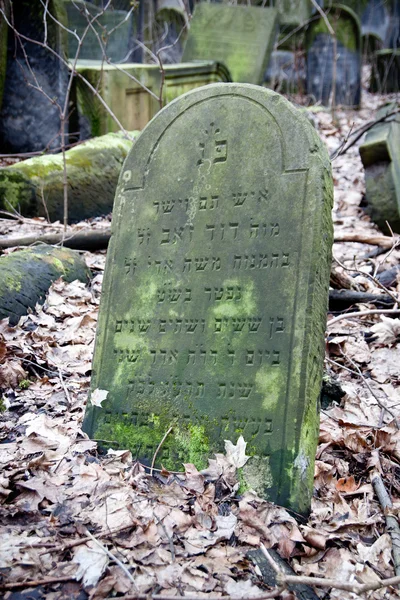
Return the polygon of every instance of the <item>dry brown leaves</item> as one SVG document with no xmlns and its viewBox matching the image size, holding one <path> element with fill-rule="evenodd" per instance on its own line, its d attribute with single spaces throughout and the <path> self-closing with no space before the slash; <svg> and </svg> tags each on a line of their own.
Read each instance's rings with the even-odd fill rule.
<svg viewBox="0 0 400 600">
<path fill-rule="evenodd" d="M 88 264 L 97 273 L 90 284 L 55 282 L 43 307 L 38 307 L 13 329 L 4 321 L 0 323 L 0 383 L 5 411 L 1 414 L 0 477 L 0 572 L 3 583 L 9 584 L 52 577 L 72 580 L 39 587 L 40 597 L 55 600 L 70 597 L 97 599 L 135 593 L 164 593 L 172 596 L 187 595 L 227 594 L 233 598 L 249 598 L 268 589 L 245 553 L 263 543 L 276 549 L 298 574 L 332 578 L 342 581 L 372 582 L 393 575 L 390 539 L 385 529 L 384 517 L 369 480 L 370 470 L 379 470 L 398 510 L 400 503 L 400 433 L 396 424 L 400 419 L 399 364 L 399 320 L 375 316 L 340 321 L 331 328 L 327 340 L 327 372 L 338 379 L 347 395 L 323 409 L 315 475 L 315 491 L 309 521 L 300 522 L 282 508 L 274 506 L 249 492 L 239 496 L 235 470 L 246 461 L 245 444 L 232 440 L 224 454 L 211 458 L 209 468 L 200 474 L 194 465 L 184 464 L 182 474 L 157 473 L 151 478 L 127 450 L 111 451 L 105 456 L 97 456 L 96 443 L 85 438 L 80 429 L 88 388 L 104 257 L 103 253 L 86 254 Z M 360 207 L 365 183 L 357 146 L 334 161 L 335 199 L 334 220 L 337 233 L 378 233 Z M 371 258 L 362 258 L 374 248 L 360 243 L 334 244 L 334 253 L 345 266 L 361 272 L 353 272 L 356 289 L 383 293 L 366 273 L 379 272 L 399 263 L 400 250 Z M 330 113 L 318 112 L 315 116 L 319 131 L 332 151 L 351 129 L 372 118 L 377 98 L 365 96 L 369 106 L 358 112 L 338 112 L 339 124 L 334 126 Z M 390 589 L 367 593 L 370 599 L 399 598 L 398 590 Z M 324 598 L 355 598 L 352 593 L 331 589 Z M 17 234 L 15 224 L 3 223 L 3 232 Z M 30 222 L 24 222 L 17 233 L 28 233 Z M 294 598 L 287 591 L 281 598 Z M 3 591 L 10 600 L 14 593 Z M 107 554 L 95 540 L 112 553 Z"/>
</svg>

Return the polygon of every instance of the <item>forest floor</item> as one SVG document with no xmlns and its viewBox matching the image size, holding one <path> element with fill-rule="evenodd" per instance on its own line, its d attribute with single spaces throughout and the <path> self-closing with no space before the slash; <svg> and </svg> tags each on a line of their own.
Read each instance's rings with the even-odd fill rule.
<svg viewBox="0 0 400 600">
<path fill-rule="evenodd" d="M 83 253 L 94 276 L 90 284 L 54 282 L 43 306 L 38 306 L 14 328 L 0 320 L 0 387 L 3 391 L 0 436 L 0 596 L 10 600 L 75 598 L 96 600 L 118 596 L 129 598 L 199 597 L 264 598 L 360 598 L 352 584 L 362 583 L 380 588 L 364 592 L 362 597 L 377 599 L 400 597 L 399 587 L 381 587 L 380 580 L 394 576 L 391 541 L 383 511 L 370 480 L 378 473 L 393 500 L 392 515 L 400 508 L 400 319 L 391 314 L 369 314 L 336 319 L 328 314 L 325 372 L 338 381 L 345 395 L 323 402 L 311 514 L 308 520 L 296 519 L 283 508 L 270 504 L 249 491 L 239 496 L 235 471 L 244 459 L 244 446 L 227 444 L 226 453 L 213 459 L 205 475 L 188 463 L 180 475 L 156 470 L 151 477 L 128 450 L 111 451 L 103 457 L 96 452 L 96 442 L 88 439 L 80 429 L 89 387 L 92 354 L 106 252 Z M 358 242 L 335 242 L 333 268 L 342 283 L 356 290 L 399 298 L 400 275 L 378 281 L 379 274 L 400 265 L 400 251 L 394 235 L 391 247 L 376 255 L 377 245 Z M 364 175 L 357 144 L 333 161 L 335 196 L 334 219 L 335 239 L 348 234 L 362 240 L 383 235 L 363 211 Z M 331 153 L 354 130 L 375 118 L 376 109 L 386 98 L 365 93 L 360 111 L 338 111 L 335 124 L 329 111 L 313 111 L 313 121 Z M 323 586 L 295 593 L 282 583 L 277 589 L 247 554 L 263 546 L 276 549 L 297 575 L 336 580 Z M 39 219 L 1 219 L 0 233 L 10 235 L 61 230 L 61 225 L 48 225 Z M 91 223 L 80 223 L 73 229 L 109 227 L 109 219 L 98 219 Z M 371 303 L 352 305 L 350 312 L 382 308 Z"/>
</svg>

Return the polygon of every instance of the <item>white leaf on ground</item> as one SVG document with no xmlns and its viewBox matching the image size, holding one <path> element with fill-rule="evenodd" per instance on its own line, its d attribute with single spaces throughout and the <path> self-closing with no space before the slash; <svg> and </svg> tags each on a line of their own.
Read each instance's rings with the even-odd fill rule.
<svg viewBox="0 0 400 600">
<path fill-rule="evenodd" d="M 381 315 L 381 322 L 377 323 L 371 327 L 371 331 L 377 336 L 377 339 L 373 341 L 380 344 L 389 345 L 396 344 L 400 339 L 400 319 L 394 319 Z"/>
<path fill-rule="evenodd" d="M 232 598 L 250 598 L 260 596 L 262 592 L 262 590 L 253 585 L 250 580 L 242 580 L 236 581 L 230 577 L 226 577 L 225 590 L 226 593 Z"/>
<path fill-rule="evenodd" d="M 86 544 L 75 549 L 72 562 L 77 563 L 79 567 L 75 576 L 77 581 L 82 580 L 84 588 L 96 585 L 104 572 L 108 565 L 109 559 L 106 553 L 93 541 L 88 541 Z"/>
<path fill-rule="evenodd" d="M 107 398 L 109 391 L 96 388 L 91 394 L 90 397 L 91 404 L 94 406 L 102 407 L 102 402 Z"/>
<path fill-rule="evenodd" d="M 236 467 L 236 468 L 240 468 L 244 466 L 250 457 L 245 455 L 245 452 L 247 444 L 244 439 L 242 435 L 238 439 L 236 446 L 229 440 L 225 440 L 225 445 L 226 457 L 229 463 Z"/>
</svg>

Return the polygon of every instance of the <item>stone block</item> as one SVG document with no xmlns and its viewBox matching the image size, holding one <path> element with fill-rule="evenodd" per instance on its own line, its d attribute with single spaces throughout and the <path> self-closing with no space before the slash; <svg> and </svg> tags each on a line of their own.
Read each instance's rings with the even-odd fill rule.
<svg viewBox="0 0 400 600">
<path fill-rule="evenodd" d="M 394 232 L 400 233 L 400 116 L 397 114 L 390 117 L 388 121 L 376 124 L 367 134 L 364 142 L 359 149 L 365 172 L 366 190 L 367 212 L 384 233 L 391 234 L 387 222 Z M 381 108 L 376 115 L 378 119 L 395 110 L 397 105 L 393 103 Z"/>
<path fill-rule="evenodd" d="M 206 61 L 164 65 L 164 81 L 163 85 L 159 66 L 134 63 L 130 63 L 112 66 L 93 61 L 78 61 L 77 71 L 89 81 L 98 92 L 126 130 L 142 130 L 161 107 L 159 99 L 162 88 L 162 104 L 166 104 L 180 95 L 194 88 L 220 81 L 231 81 L 230 74 L 224 65 L 211 61 Z M 85 83 L 77 79 L 78 112 L 87 120 L 91 135 L 102 135 L 108 132 L 118 130 L 118 124 Z"/>
<path fill-rule="evenodd" d="M 231 6 L 201 2 L 196 5 L 191 22 L 191 26 L 183 53 L 182 61 L 203 60 L 215 60 L 226 64 L 232 76 L 233 81 L 261 84 L 271 53 L 277 29 L 277 10 L 273 8 L 268 8 L 249 6 Z"/>
<path fill-rule="evenodd" d="M 83 428 L 93 439 L 115 441 L 117 447 L 130 448 L 140 460 L 150 465 L 159 442 L 172 427 L 157 457 L 156 466 L 177 470 L 187 461 L 202 469 L 215 452 L 223 451 L 226 438 L 234 442 L 243 434 L 250 459 L 241 472 L 244 483 L 266 497 L 304 514 L 309 510 L 313 481 L 314 461 L 319 429 L 318 400 L 321 386 L 332 237 L 332 179 L 328 153 L 308 120 L 280 95 L 259 86 L 225 83 L 203 87 L 179 97 L 159 112 L 143 131 L 124 164 L 116 196 L 99 317 L 91 387 L 93 403 L 89 400 Z M 96 405 L 96 388 L 109 392 L 101 407 Z"/>
</svg>

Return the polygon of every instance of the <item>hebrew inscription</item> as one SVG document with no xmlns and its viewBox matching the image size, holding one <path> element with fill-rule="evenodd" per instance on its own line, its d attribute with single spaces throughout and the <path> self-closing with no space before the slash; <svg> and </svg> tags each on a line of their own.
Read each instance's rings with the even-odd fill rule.
<svg viewBox="0 0 400 600">
<path fill-rule="evenodd" d="M 224 449 L 224 440 L 244 436 L 251 454 L 259 457 L 258 475 L 262 493 L 303 509 L 288 497 L 294 488 L 289 476 L 299 452 L 308 453 L 302 463 L 310 482 L 313 458 L 301 444 L 302 437 L 315 446 L 317 435 L 316 406 L 322 368 L 324 318 L 330 269 L 329 246 L 320 246 L 324 240 L 330 240 L 329 205 L 324 194 L 331 179 L 321 179 L 321 162 L 312 163 L 320 142 L 307 121 L 284 104 L 284 118 L 277 111 L 278 96 L 260 87 L 229 85 L 207 87 L 187 95 L 159 113 L 141 135 L 122 171 L 113 216 L 113 234 L 107 260 L 94 362 L 92 387 L 110 391 L 103 408 L 90 407 L 83 427 L 91 436 L 129 446 L 143 462 L 150 462 L 164 434 L 172 427 L 157 466 L 178 470 L 184 461 L 206 466 L 207 457 Z M 295 153 L 293 145 L 297 138 L 306 149 Z M 318 312 L 312 307 L 323 298 Z M 313 140 L 312 152 L 308 150 L 309 138 Z M 310 488 L 308 483 L 304 497 L 309 498 Z M 328 223 L 321 233 L 323 218 Z"/>
</svg>

